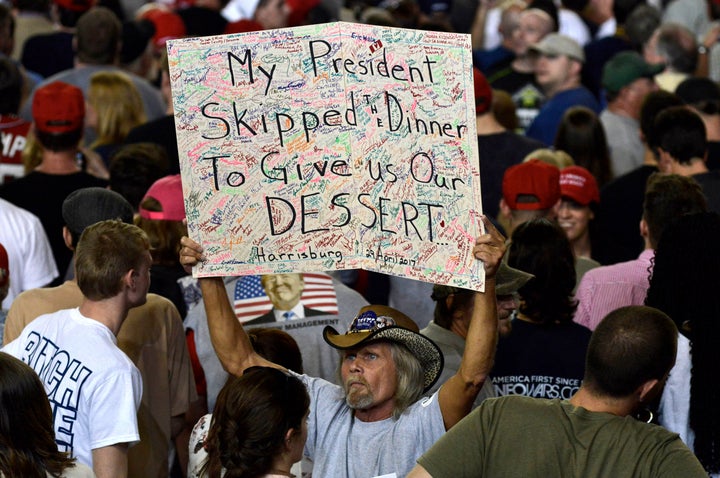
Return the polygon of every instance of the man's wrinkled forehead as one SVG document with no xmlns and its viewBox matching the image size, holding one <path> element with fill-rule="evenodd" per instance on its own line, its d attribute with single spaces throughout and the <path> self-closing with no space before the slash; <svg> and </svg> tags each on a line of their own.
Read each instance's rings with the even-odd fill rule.
<svg viewBox="0 0 720 478">
<path fill-rule="evenodd" d="M 378 339 L 365 342 L 355 347 L 350 348 L 341 350 L 341 354 L 344 356 L 355 354 L 360 354 L 366 351 L 375 351 L 381 348 L 386 348 L 390 347 L 393 342 L 391 340 L 383 339 Z"/>
</svg>

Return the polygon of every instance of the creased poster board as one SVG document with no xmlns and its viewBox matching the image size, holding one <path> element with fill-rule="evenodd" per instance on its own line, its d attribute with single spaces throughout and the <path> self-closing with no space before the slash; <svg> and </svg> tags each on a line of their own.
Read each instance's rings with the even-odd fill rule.
<svg viewBox="0 0 720 478">
<path fill-rule="evenodd" d="M 481 199 L 475 120 L 470 39 L 468 35 L 389 28 L 338 22 L 297 28 L 169 41 L 168 48 L 175 116 L 189 234 L 203 246 L 209 260 L 196 268 L 195 276 L 239 275 L 360 268 L 479 290 L 485 285 L 482 265 L 472 257 L 472 248 L 480 230 Z"/>
</svg>

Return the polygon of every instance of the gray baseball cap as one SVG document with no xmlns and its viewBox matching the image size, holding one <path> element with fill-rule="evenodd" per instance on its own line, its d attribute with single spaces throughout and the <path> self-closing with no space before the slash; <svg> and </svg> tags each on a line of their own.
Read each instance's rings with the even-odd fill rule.
<svg viewBox="0 0 720 478">
<path fill-rule="evenodd" d="M 568 36 L 556 33 L 552 33 L 547 35 L 539 42 L 529 47 L 529 51 L 534 51 L 544 55 L 555 56 L 565 56 L 583 63 L 585 62 L 585 56 L 582 47 L 574 40 Z"/>
</svg>

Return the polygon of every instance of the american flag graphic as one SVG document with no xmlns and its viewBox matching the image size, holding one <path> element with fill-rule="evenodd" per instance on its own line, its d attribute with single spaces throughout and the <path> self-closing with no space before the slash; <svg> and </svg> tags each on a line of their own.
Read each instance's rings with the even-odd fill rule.
<svg viewBox="0 0 720 478">
<path fill-rule="evenodd" d="M 240 277 L 236 283 L 234 297 L 234 307 L 236 315 L 242 323 L 257 317 L 271 310 L 272 305 L 262 286 L 259 275 Z M 303 273 L 304 289 L 301 295 L 301 302 L 305 307 L 320 310 L 332 314 L 338 315 L 337 300 L 331 277 L 323 273 Z"/>
</svg>

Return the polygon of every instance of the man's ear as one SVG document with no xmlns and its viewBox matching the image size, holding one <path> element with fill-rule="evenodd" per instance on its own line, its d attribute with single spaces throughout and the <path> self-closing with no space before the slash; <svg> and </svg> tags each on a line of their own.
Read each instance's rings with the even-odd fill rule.
<svg viewBox="0 0 720 478">
<path fill-rule="evenodd" d="M 576 60 L 571 60 L 570 63 L 571 63 L 570 70 L 571 71 L 573 75 L 580 75 L 582 68 L 582 63 Z"/>
<path fill-rule="evenodd" d="M 293 428 L 289 428 L 286 433 L 285 435 L 285 439 L 284 443 L 286 448 L 290 448 L 292 443 L 293 438 L 297 431 Z"/>
<path fill-rule="evenodd" d="M 499 206 L 500 211 L 504 217 L 505 216 L 509 220 L 511 216 L 511 210 L 509 206 L 505 201 L 504 198 L 501 198 Z"/>
<path fill-rule="evenodd" d="M 674 160 L 670 153 L 659 147 L 657 148 L 658 156 L 658 169 L 661 171 L 659 172 L 668 174 L 672 173 L 672 164 Z"/>
<path fill-rule="evenodd" d="M 641 403 L 647 403 L 651 401 L 656 397 L 659 392 L 659 387 L 661 383 L 659 379 L 650 379 L 641 385 L 638 390 L 638 398 Z"/>
<path fill-rule="evenodd" d="M 71 250 L 72 251 L 74 251 L 72 234 L 67 227 L 68 226 L 63 226 L 63 230 L 62 231 L 64 242 L 67 248 Z"/>
<path fill-rule="evenodd" d="M 123 277 L 123 282 L 126 286 L 129 289 L 134 290 L 135 288 L 137 275 L 135 269 L 129 269 L 131 270 L 127 271 Z"/>
</svg>

